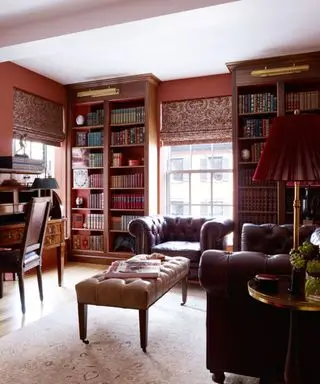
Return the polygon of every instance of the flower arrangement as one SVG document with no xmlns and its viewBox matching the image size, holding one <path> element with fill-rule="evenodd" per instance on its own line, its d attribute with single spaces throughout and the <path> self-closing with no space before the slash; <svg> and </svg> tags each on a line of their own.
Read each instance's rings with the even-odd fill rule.
<svg viewBox="0 0 320 384">
<path fill-rule="evenodd" d="M 290 252 L 290 260 L 291 264 L 295 269 L 299 270 L 303 270 L 303 269 L 307 271 L 309 275 L 315 275 L 320 276 L 320 250 L 318 245 L 315 245 L 308 241 L 306 241 L 296 249 L 292 249 Z"/>
</svg>

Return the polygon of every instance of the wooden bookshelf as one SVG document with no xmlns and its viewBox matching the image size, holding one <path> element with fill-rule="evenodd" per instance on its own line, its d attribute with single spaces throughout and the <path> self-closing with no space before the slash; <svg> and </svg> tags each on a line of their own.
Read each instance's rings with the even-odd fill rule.
<svg viewBox="0 0 320 384">
<path fill-rule="evenodd" d="M 109 264 L 112 260 L 127 258 L 134 253 L 134 240 L 127 230 L 128 222 L 134 217 L 157 213 L 158 204 L 157 169 L 158 156 L 157 135 L 157 116 L 156 91 L 158 80 L 152 75 L 143 75 L 134 77 L 111 79 L 93 82 L 68 85 L 70 102 L 69 139 L 70 144 L 68 166 L 68 186 L 70 199 L 69 214 L 70 218 L 69 229 L 71 241 L 70 259 Z M 92 90 L 117 89 L 116 93 L 105 96 L 79 97 L 79 91 Z M 75 185 L 75 172 L 80 168 L 85 174 Z M 77 118 L 80 115 L 84 116 L 84 124 L 77 125 Z M 82 207 L 76 204 L 77 197 L 82 197 L 83 201 Z M 94 140 L 101 132 L 102 142 Z M 93 117 L 95 112 L 101 119 Z M 87 139 L 90 134 L 93 140 Z M 88 183 L 82 180 L 89 178 Z M 89 182 L 95 179 L 96 183 Z M 94 195 L 100 196 L 97 200 Z M 88 123 L 88 113 L 90 118 Z"/>
<path fill-rule="evenodd" d="M 293 222 L 293 186 L 287 186 L 283 183 L 269 182 L 253 182 L 252 177 L 258 162 L 269 132 L 272 127 L 272 121 L 274 117 L 292 113 L 296 109 L 311 113 L 320 113 L 320 51 L 311 53 L 232 63 L 226 64 L 232 73 L 233 89 L 233 135 L 234 157 L 234 216 L 236 224 L 234 242 L 234 250 L 240 250 L 241 241 L 240 236 L 243 223 L 248 222 L 259 224 L 264 223 L 277 223 L 281 224 Z M 268 77 L 255 77 L 250 74 L 254 70 L 268 68 L 288 67 L 294 65 L 309 64 L 309 70 L 305 72 Z M 314 209 L 314 222 L 320 222 L 320 189 L 317 185 L 310 188 L 310 202 Z M 302 197 L 304 192 L 302 188 Z"/>
</svg>

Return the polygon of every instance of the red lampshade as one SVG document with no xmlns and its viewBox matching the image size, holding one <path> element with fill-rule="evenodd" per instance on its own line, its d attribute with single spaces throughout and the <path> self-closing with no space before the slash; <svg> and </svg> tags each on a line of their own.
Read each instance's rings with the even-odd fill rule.
<svg viewBox="0 0 320 384">
<path fill-rule="evenodd" d="M 320 116 L 315 114 L 299 114 L 297 115 L 292 115 L 276 117 L 273 122 L 270 133 L 256 169 L 253 178 L 256 181 L 260 180 L 291 181 L 320 181 Z"/>
</svg>

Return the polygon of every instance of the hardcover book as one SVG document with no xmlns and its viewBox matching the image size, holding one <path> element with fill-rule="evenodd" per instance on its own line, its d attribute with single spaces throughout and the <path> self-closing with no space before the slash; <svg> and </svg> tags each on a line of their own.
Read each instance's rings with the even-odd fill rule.
<svg viewBox="0 0 320 384">
<path fill-rule="evenodd" d="M 159 278 L 160 272 L 161 260 L 152 260 L 133 260 L 117 261 L 113 262 L 105 274 L 105 277 L 110 278 L 147 278 L 145 279 L 154 278 Z"/>
</svg>

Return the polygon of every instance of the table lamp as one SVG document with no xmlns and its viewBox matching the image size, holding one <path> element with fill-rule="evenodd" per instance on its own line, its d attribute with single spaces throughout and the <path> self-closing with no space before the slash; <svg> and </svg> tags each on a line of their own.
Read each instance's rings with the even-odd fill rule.
<svg viewBox="0 0 320 384">
<path fill-rule="evenodd" d="M 60 198 L 58 198 L 57 194 L 55 194 L 54 190 L 59 188 L 59 186 L 57 180 L 53 177 L 48 176 L 50 177 L 40 178 L 35 178 L 34 180 L 31 188 L 42 190 L 44 190 L 45 195 L 47 196 L 47 191 L 49 191 L 49 195 L 51 198 L 51 204 L 52 204 L 50 212 L 50 217 L 53 218 L 61 218 L 61 210 L 60 206 L 61 202 Z"/>
<path fill-rule="evenodd" d="M 272 180 L 277 181 L 294 182 L 293 221 L 293 248 L 297 249 L 299 245 L 300 205 L 301 207 L 299 186 L 300 182 L 309 182 L 320 181 L 320 116 L 315 114 L 299 114 L 297 110 L 296 114 L 276 117 L 273 121 L 266 143 L 253 177 L 254 181 Z"/>
</svg>

